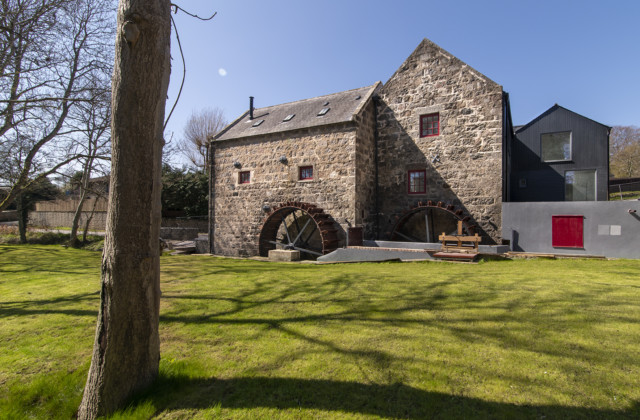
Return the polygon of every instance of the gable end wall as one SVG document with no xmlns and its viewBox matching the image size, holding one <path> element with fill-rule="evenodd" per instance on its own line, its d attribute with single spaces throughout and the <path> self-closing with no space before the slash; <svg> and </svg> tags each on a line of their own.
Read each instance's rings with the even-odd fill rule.
<svg viewBox="0 0 640 420">
<path fill-rule="evenodd" d="M 447 202 L 462 208 L 479 228 L 485 243 L 500 242 L 502 190 L 502 87 L 429 41 L 424 40 L 381 90 L 378 109 L 379 167 L 382 235 L 390 233 L 397 217 L 420 201 L 430 200 Z M 408 195 L 407 170 L 425 169 L 427 174 L 426 194 Z M 419 137 L 420 115 L 438 112 L 440 117 L 440 135 L 423 138 Z M 439 162 L 432 162 L 438 156 Z"/>
</svg>

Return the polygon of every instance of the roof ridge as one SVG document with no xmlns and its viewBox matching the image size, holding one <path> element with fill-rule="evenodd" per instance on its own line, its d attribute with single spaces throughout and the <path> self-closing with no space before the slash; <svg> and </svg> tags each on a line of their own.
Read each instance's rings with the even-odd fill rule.
<svg viewBox="0 0 640 420">
<path fill-rule="evenodd" d="M 356 88 L 343 91 L 334 92 L 329 94 L 321 95 L 310 98 L 306 98 L 298 100 L 287 102 L 280 103 L 267 106 L 259 108 L 254 107 L 254 111 L 276 107 L 279 107 L 285 105 L 289 105 L 299 103 L 303 103 L 303 102 L 316 100 L 327 97 L 340 94 L 344 94 L 355 91 L 375 87 L 378 82 L 372 84 Z"/>
</svg>

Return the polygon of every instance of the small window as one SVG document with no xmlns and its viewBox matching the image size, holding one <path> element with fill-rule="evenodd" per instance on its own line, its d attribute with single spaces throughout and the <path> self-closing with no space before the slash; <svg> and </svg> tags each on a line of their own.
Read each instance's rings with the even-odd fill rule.
<svg viewBox="0 0 640 420">
<path fill-rule="evenodd" d="M 301 166 L 299 169 L 299 180 L 312 180 L 313 178 L 313 166 Z"/>
<path fill-rule="evenodd" d="M 290 114 L 286 116 L 283 120 L 283 122 L 287 122 L 291 120 L 295 117 L 296 114 Z"/>
<path fill-rule="evenodd" d="M 542 160 L 545 162 L 559 162 L 571 160 L 572 146 L 571 132 L 560 132 L 556 133 L 547 133 L 541 135 L 541 150 Z"/>
<path fill-rule="evenodd" d="M 426 137 L 435 136 L 439 135 L 439 130 L 440 126 L 439 121 L 439 113 L 434 113 L 432 114 L 422 115 L 420 118 L 420 137 Z"/>
<path fill-rule="evenodd" d="M 239 172 L 238 179 L 238 183 L 241 184 L 249 184 L 250 182 L 250 171 L 241 171 L 243 172 Z"/>
<path fill-rule="evenodd" d="M 426 193 L 426 170 L 409 170 L 408 173 L 408 194 L 422 194 Z"/>
<path fill-rule="evenodd" d="M 257 127 L 263 123 L 264 121 L 264 119 L 262 119 L 257 121 L 251 126 L 253 127 Z"/>
<path fill-rule="evenodd" d="M 316 115 L 319 116 L 323 116 L 327 114 L 329 112 L 330 108 L 324 108 Z"/>
<path fill-rule="evenodd" d="M 565 201 L 596 201 L 596 170 L 572 170 L 565 172 Z"/>
</svg>

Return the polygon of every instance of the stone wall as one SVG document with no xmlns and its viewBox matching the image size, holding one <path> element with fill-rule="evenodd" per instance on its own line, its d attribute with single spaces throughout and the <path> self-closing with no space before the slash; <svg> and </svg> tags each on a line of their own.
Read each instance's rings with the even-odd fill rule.
<svg viewBox="0 0 640 420">
<path fill-rule="evenodd" d="M 363 227 L 364 237 L 368 239 L 376 239 L 376 226 L 375 222 L 376 216 L 376 151 L 375 147 L 376 111 L 373 96 L 365 105 L 362 112 L 356 119 L 357 124 L 356 139 L 356 168 L 355 191 L 355 225 Z"/>
<path fill-rule="evenodd" d="M 273 207 L 288 201 L 305 202 L 319 206 L 337 222 L 342 247 L 347 227 L 357 222 L 355 202 L 356 162 L 356 145 L 357 131 L 354 123 L 345 123 L 336 125 L 320 127 L 292 132 L 282 132 L 264 136 L 214 142 L 212 148 L 213 157 L 211 222 L 210 234 L 213 233 L 213 253 L 232 256 L 249 256 L 258 254 L 258 240 L 261 227 L 266 215 L 263 206 Z M 309 181 L 298 181 L 299 166 L 313 166 L 314 178 Z M 250 171 L 250 184 L 239 184 L 240 171 Z M 280 162 L 281 155 L 286 157 L 286 163 Z M 233 166 L 237 161 L 241 168 Z"/>
<path fill-rule="evenodd" d="M 502 87 L 429 41 L 425 39 L 380 91 L 378 104 L 379 168 L 379 195 L 381 203 L 381 233 L 390 232 L 397 216 L 420 201 L 430 200 L 447 202 L 462 208 L 473 219 L 486 243 L 494 243 L 500 240 L 502 180 Z M 420 115 L 439 113 L 440 135 L 420 138 Z M 426 194 L 408 194 L 408 170 L 426 170 Z"/>
</svg>

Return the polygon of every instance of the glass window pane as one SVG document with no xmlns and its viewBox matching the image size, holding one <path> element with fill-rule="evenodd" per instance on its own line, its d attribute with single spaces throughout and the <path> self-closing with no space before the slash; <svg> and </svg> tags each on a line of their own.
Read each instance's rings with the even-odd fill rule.
<svg viewBox="0 0 640 420">
<path fill-rule="evenodd" d="M 438 135 L 439 133 L 439 113 L 423 115 L 420 118 L 420 136 L 422 137 Z"/>
<path fill-rule="evenodd" d="M 542 134 L 541 137 L 542 160 L 546 162 L 551 161 L 566 161 L 571 159 L 571 132 L 563 132 L 559 133 L 552 133 Z"/>
<path fill-rule="evenodd" d="M 409 193 L 426 193 L 426 172 L 423 170 L 408 171 L 409 187 Z"/>
<path fill-rule="evenodd" d="M 565 201 L 596 201 L 596 170 L 583 170 L 581 171 L 565 171 Z"/>
</svg>

